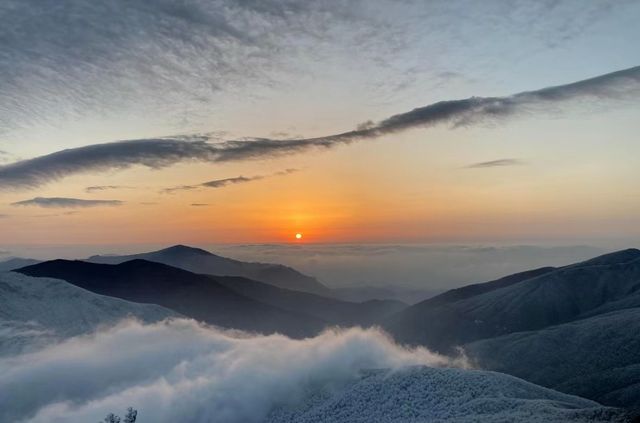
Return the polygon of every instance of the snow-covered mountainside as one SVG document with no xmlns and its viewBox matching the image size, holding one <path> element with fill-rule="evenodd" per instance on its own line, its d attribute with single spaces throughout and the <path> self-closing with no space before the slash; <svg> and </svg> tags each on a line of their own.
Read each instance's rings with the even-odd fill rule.
<svg viewBox="0 0 640 423">
<path fill-rule="evenodd" d="M 50 342 L 93 331 L 99 326 L 111 324 L 127 317 L 134 317 L 145 322 L 154 322 L 178 314 L 157 305 L 138 304 L 110 297 L 95 294 L 61 280 L 45 278 L 35 278 L 12 272 L 1 272 L 0 277 L 0 356 L 13 354 L 31 350 Z"/>
<path fill-rule="evenodd" d="M 640 407 L 640 257 L 640 250 L 628 249 L 560 268 L 545 268 L 510 276 L 497 281 L 470 286 L 451 291 L 406 309 L 391 318 L 385 326 L 400 342 L 425 345 L 440 351 L 452 351 L 454 346 L 463 346 L 467 354 L 481 368 L 505 372 L 556 390 L 582 396 L 610 405 L 629 407 Z"/>
<path fill-rule="evenodd" d="M 181 245 L 177 245 L 165 249 L 152 252 L 123 256 L 92 256 L 86 260 L 94 263 L 109 264 L 118 264 L 137 259 L 156 262 L 183 269 L 195 273 L 222 276 L 237 276 L 268 283 L 281 288 L 313 293 L 326 296 L 332 296 L 331 290 L 312 277 L 303 274 L 292 268 L 279 264 L 242 262 L 213 254 L 205 250 Z"/>
<path fill-rule="evenodd" d="M 35 259 L 23 258 L 13 257 L 15 258 L 10 258 L 1 262 L 0 263 L 0 272 L 5 272 L 14 270 L 23 267 L 39 263 L 41 261 Z"/>
<path fill-rule="evenodd" d="M 306 401 L 301 404 L 282 406 L 271 413 L 267 423 L 371 423 L 416 423 L 420 422 L 439 423 L 506 422 L 598 422 L 625 421 L 625 414 L 619 410 L 603 407 L 592 401 L 564 394 L 529 383 L 517 378 L 499 373 L 447 368 L 414 367 L 394 372 L 382 370 L 366 372 L 360 379 L 346 387 L 332 391 L 327 390 L 309 394 Z"/>
<path fill-rule="evenodd" d="M 481 367 L 511 374 L 541 385 L 595 400 L 601 403 L 616 406 L 640 406 L 640 306 L 607 313 L 537 331 L 521 332 L 476 342 L 465 346 L 467 353 Z"/>
<path fill-rule="evenodd" d="M 385 323 L 385 327 L 400 341 L 404 343 L 425 345 L 440 351 L 450 351 L 454 346 L 522 331 L 536 330 L 590 316 L 597 310 L 604 310 L 614 304 L 623 304 L 630 296 L 640 289 L 640 250 L 630 249 L 606 255 L 584 262 L 548 271 L 543 269 L 542 273 L 529 278 L 520 278 L 505 285 L 492 282 L 476 286 L 477 293 L 470 295 L 450 295 L 453 291 L 412 306 L 392 317 Z"/>
</svg>

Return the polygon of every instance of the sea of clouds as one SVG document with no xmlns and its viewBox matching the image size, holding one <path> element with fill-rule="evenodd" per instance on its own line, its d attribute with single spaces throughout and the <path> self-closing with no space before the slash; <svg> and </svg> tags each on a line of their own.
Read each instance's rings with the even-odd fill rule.
<svg viewBox="0 0 640 423">
<path fill-rule="evenodd" d="M 345 330 L 329 330 L 314 338 L 295 340 L 279 335 L 254 335 L 204 326 L 188 319 L 173 319 L 154 324 L 145 324 L 135 320 L 126 320 L 92 334 L 73 338 L 32 353 L 0 360 L 0 421 L 85 423 L 98 421 L 111 412 L 121 414 L 128 405 L 138 409 L 141 422 L 206 422 L 215 421 L 252 423 L 262 421 L 274 407 L 302 401 L 304 393 L 317 389 L 337 389 L 355 379 L 363 369 L 398 368 L 409 365 L 448 366 L 466 367 L 464 358 L 453 359 L 433 353 L 423 348 L 409 349 L 399 346 L 380 330 L 353 328 Z"/>
</svg>

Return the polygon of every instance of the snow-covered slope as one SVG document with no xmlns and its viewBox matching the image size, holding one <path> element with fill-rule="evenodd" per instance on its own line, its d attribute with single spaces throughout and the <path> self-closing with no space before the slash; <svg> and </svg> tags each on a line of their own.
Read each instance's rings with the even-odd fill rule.
<svg viewBox="0 0 640 423">
<path fill-rule="evenodd" d="M 134 303 L 118 299 L 95 294 L 61 280 L 45 278 L 35 278 L 12 272 L 1 272 L 0 277 L 0 356 L 13 354 L 36 348 L 49 342 L 92 331 L 101 325 L 110 324 L 127 317 L 134 317 L 145 322 L 154 322 L 177 314 L 160 306 Z"/>
<path fill-rule="evenodd" d="M 529 383 L 517 378 L 499 373 L 445 368 L 415 367 L 393 372 L 382 370 L 366 372 L 359 380 L 342 389 L 311 394 L 303 404 L 283 406 L 272 412 L 267 420 L 268 423 L 371 423 L 416 423 L 420 422 L 439 423 L 504 422 L 537 422 L 544 423 L 625 421 L 625 416 L 621 411 L 603 407 L 592 401 L 564 394 Z"/>
<path fill-rule="evenodd" d="M 464 347 L 467 353 L 480 367 L 512 374 L 535 383 L 565 392 L 596 400 L 604 404 L 619 406 L 640 406 L 640 308 L 628 308 L 536 331 L 516 333 L 473 343 Z"/>
<path fill-rule="evenodd" d="M 628 249 L 569 266 L 549 271 L 496 289 L 480 290 L 478 295 L 451 296 L 443 301 L 438 301 L 438 297 L 416 304 L 391 317 L 384 325 L 398 340 L 404 343 L 425 345 L 440 351 L 450 351 L 454 346 L 517 332 L 535 330 L 580 319 L 591 315 L 595 310 L 612 311 L 611 304 L 624 305 L 628 298 L 640 290 L 640 250 Z M 488 283 L 477 287 L 495 288 L 495 283 Z M 448 297 L 446 293 L 439 297 Z"/>
<path fill-rule="evenodd" d="M 28 258 L 20 258 L 16 257 L 14 258 L 10 258 L 1 262 L 0 263 L 0 272 L 5 272 L 14 270 L 23 267 L 39 263 L 41 261 L 37 260 Z"/>
</svg>

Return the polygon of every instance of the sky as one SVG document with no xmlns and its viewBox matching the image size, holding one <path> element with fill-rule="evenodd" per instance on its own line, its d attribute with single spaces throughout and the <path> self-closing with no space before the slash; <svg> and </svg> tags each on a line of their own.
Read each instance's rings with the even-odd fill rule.
<svg viewBox="0 0 640 423">
<path fill-rule="evenodd" d="M 640 103 L 639 1 L 319 1 L 154 1 L 6 0 L 0 3 L 0 226 L 3 245 L 84 244 L 371 243 L 561 242 L 574 244 L 598 239 L 625 245 L 640 241 L 640 148 L 638 141 Z"/>
</svg>

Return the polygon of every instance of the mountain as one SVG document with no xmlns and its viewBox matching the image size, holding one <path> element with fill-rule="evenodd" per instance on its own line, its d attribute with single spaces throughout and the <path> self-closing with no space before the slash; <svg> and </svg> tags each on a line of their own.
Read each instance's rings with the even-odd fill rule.
<svg viewBox="0 0 640 423">
<path fill-rule="evenodd" d="M 93 256 L 85 260 L 93 263 L 112 264 L 118 264 L 137 259 L 161 263 L 186 270 L 194 273 L 224 276 L 238 276 L 263 282 L 282 288 L 313 293 L 326 296 L 332 296 L 331 290 L 312 277 L 303 274 L 289 267 L 279 264 L 257 263 L 244 262 L 223 257 L 213 254 L 205 250 L 181 245 L 177 245 L 159 251 L 123 256 Z"/>
<path fill-rule="evenodd" d="M 157 304 L 197 320 L 223 327 L 263 333 L 282 333 L 292 337 L 306 337 L 317 333 L 326 325 L 323 321 L 308 315 L 283 310 L 241 295 L 221 284 L 208 275 L 200 275 L 159 263 L 137 259 L 115 265 L 91 263 L 82 261 L 54 260 L 22 268 L 16 271 L 30 276 L 58 278 L 93 292 L 136 302 Z"/>
<path fill-rule="evenodd" d="M 464 346 L 466 353 L 480 367 L 510 374 L 553 389 L 595 400 L 603 404 L 614 406 L 640 406 L 640 306 L 611 312 L 535 331 L 521 332 L 475 342 Z"/>
<path fill-rule="evenodd" d="M 384 325 L 400 342 L 425 345 L 442 352 L 451 352 L 457 346 L 461 346 L 469 358 L 480 368 L 508 373 L 546 387 L 592 399 L 607 405 L 633 407 L 640 406 L 640 280 L 640 250 L 628 249 L 560 268 L 543 268 L 510 276 L 499 280 L 453 290 L 408 308 L 388 318 Z"/>
<path fill-rule="evenodd" d="M 0 272 L 6 272 L 23 267 L 39 263 L 41 262 L 38 260 L 26 258 L 11 258 L 4 261 L 0 262 Z"/>
<path fill-rule="evenodd" d="M 557 423 L 574 422 L 627 422 L 627 413 L 618 409 L 604 407 L 592 401 L 564 394 L 529 383 L 511 376 L 492 372 L 446 368 L 414 367 L 397 371 L 378 370 L 368 371 L 357 381 L 343 388 L 310 393 L 302 403 L 280 407 L 271 413 L 266 423 L 370 423 L 410 423 L 427 422 L 434 423 L 521 422 Z"/>
<path fill-rule="evenodd" d="M 394 300 L 409 304 L 414 304 L 434 296 L 442 292 L 442 290 L 416 289 L 399 286 L 375 286 L 362 285 L 358 286 L 339 287 L 332 290 L 336 298 L 353 302 L 363 302 L 373 300 Z"/>
<path fill-rule="evenodd" d="M 216 281 L 239 294 L 284 310 L 305 314 L 321 319 L 331 325 L 351 326 L 355 325 L 368 326 L 381 320 L 407 307 L 407 304 L 392 300 L 373 300 L 360 303 L 344 301 L 308 293 L 279 288 L 265 283 L 237 277 L 211 277 Z"/>
<path fill-rule="evenodd" d="M 0 277 L 0 356 L 15 354 L 36 348 L 50 342 L 90 332 L 100 325 L 111 324 L 127 317 L 133 317 L 146 322 L 155 322 L 178 314 L 159 306 L 133 303 L 93 293 L 61 280 L 45 278 L 35 278 L 12 272 L 1 272 Z"/>
<path fill-rule="evenodd" d="M 640 288 L 640 250 L 630 249 L 606 255 L 584 262 L 555 269 L 546 268 L 515 275 L 499 280 L 450 291 L 410 307 L 389 318 L 383 325 L 402 343 L 425 345 L 442 352 L 450 352 L 455 346 L 517 332 L 536 330 L 586 317 L 593 311 L 624 300 Z"/>
</svg>

